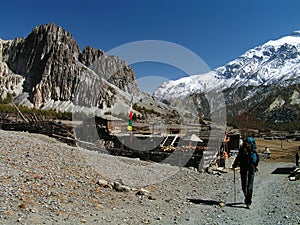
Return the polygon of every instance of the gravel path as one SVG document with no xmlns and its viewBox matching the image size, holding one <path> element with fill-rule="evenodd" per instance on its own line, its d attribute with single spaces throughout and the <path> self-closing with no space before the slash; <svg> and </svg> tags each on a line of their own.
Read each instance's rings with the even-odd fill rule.
<svg viewBox="0 0 300 225">
<path fill-rule="evenodd" d="M 244 204 L 229 205 L 234 202 L 233 181 L 233 172 L 212 174 L 202 173 L 186 168 L 178 168 L 163 164 L 144 162 L 137 159 L 131 159 L 106 155 L 68 146 L 46 136 L 26 133 L 0 131 L 0 224 L 149 224 L 300 224 L 300 199 L 299 195 L 300 185 L 299 181 L 289 181 L 286 174 L 271 174 L 277 167 L 292 167 L 294 164 L 275 162 L 261 162 L 254 183 L 254 189 L 253 204 L 250 210 L 245 208 Z M 237 173 L 236 184 L 237 202 L 243 202 L 243 196 L 241 192 L 239 176 Z M 129 189 L 123 192 L 117 191 L 113 188 L 116 183 L 123 184 Z M 99 180 L 109 181 L 106 187 L 99 185 Z M 140 195 L 136 195 L 141 187 L 148 191 Z M 220 207 L 219 202 L 227 203 L 226 207 Z"/>
</svg>

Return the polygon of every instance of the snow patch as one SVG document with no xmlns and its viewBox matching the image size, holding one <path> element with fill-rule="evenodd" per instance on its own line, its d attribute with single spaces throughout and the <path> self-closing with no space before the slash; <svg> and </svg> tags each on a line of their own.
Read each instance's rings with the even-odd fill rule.
<svg viewBox="0 0 300 225">
<path fill-rule="evenodd" d="M 281 47 L 281 46 L 286 44 L 293 45 L 297 47 L 298 47 L 299 50 L 300 46 L 300 36 L 286 36 L 284 37 L 283 37 L 277 40 L 273 40 L 269 41 L 263 45 L 263 47 L 272 46 L 276 48 L 274 49 Z"/>
<path fill-rule="evenodd" d="M 266 111 L 266 112 L 270 112 L 277 109 L 281 107 L 285 104 L 285 102 L 281 97 L 277 97 L 269 107 Z"/>
<path fill-rule="evenodd" d="M 292 105 L 300 105 L 300 93 L 297 91 L 295 89 L 290 99 L 291 102 L 289 103 Z"/>
</svg>

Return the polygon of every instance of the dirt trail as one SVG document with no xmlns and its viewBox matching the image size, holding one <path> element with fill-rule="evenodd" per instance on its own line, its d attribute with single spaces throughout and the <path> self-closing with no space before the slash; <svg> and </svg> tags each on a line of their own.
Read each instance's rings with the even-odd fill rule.
<svg viewBox="0 0 300 225">
<path fill-rule="evenodd" d="M 239 173 L 236 180 L 237 202 L 238 204 L 230 204 L 222 208 L 216 205 L 201 205 L 200 203 L 198 207 L 191 209 L 188 221 L 182 219 L 179 224 L 256 224 L 300 224 L 300 197 L 299 193 L 300 189 L 300 185 L 299 181 L 295 182 L 289 181 L 286 174 L 271 174 L 278 168 L 292 168 L 293 164 L 289 163 L 271 162 L 262 162 L 259 167 L 259 172 L 255 175 L 253 203 L 251 209 L 247 209 L 243 203 L 243 194 L 241 190 Z M 232 183 L 230 184 L 230 179 L 226 180 L 228 182 L 224 186 L 228 185 L 229 192 L 223 191 L 210 192 L 210 199 L 218 200 L 217 195 L 225 196 L 225 203 L 230 203 L 234 202 L 233 185 L 233 173 L 232 171 L 224 176 L 232 177 Z M 209 210 L 215 212 L 210 214 Z"/>
<path fill-rule="evenodd" d="M 0 131 L 0 224 L 146 224 L 156 224 L 160 225 L 183 224 L 300 224 L 300 181 L 289 181 L 286 174 L 271 174 L 276 168 L 287 167 L 292 167 L 295 163 L 272 162 L 262 161 L 259 166 L 259 171 L 255 178 L 253 204 L 250 210 L 246 209 L 244 204 L 220 207 L 219 202 L 233 203 L 234 199 L 233 186 L 233 172 L 212 174 L 202 173 L 186 168 L 173 167 L 165 164 L 146 163 L 136 159 L 122 158 L 93 152 L 68 146 L 46 136 L 26 133 Z M 111 182 L 120 180 L 130 187 L 130 191 L 124 192 L 118 192 L 112 189 L 98 186 L 99 179 L 105 179 Z M 237 202 L 243 202 L 243 195 L 241 191 L 239 175 L 237 174 L 236 182 Z M 151 197 L 144 195 L 136 195 L 137 191 L 142 186 L 151 193 Z"/>
</svg>

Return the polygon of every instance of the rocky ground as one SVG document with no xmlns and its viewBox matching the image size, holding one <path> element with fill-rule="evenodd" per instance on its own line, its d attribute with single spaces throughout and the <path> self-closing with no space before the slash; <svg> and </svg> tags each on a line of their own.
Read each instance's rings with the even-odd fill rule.
<svg viewBox="0 0 300 225">
<path fill-rule="evenodd" d="M 243 202 L 238 172 L 235 179 L 236 197 L 235 203 L 233 171 L 229 169 L 227 173 L 216 172 L 212 174 L 202 173 L 186 168 L 178 168 L 163 164 L 145 162 L 135 159 L 130 159 L 102 154 L 68 146 L 46 136 L 26 133 L 0 131 L 0 224 L 150 224 L 300 224 L 300 181 L 289 181 L 288 174 L 271 174 L 278 168 L 292 168 L 295 163 L 264 161 L 260 163 L 259 170 L 255 178 L 253 204 L 250 210 L 245 208 L 244 204 L 231 204 Z M 225 202 L 226 206 L 220 206 L 219 202 Z"/>
</svg>

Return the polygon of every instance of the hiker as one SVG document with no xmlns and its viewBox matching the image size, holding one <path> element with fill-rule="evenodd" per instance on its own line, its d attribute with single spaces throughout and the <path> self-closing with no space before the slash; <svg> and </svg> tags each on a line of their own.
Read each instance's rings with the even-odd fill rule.
<svg viewBox="0 0 300 225">
<path fill-rule="evenodd" d="M 296 166 L 299 167 L 299 154 L 297 152 L 295 156 L 296 162 Z"/>
<path fill-rule="evenodd" d="M 248 209 L 249 208 L 250 208 L 252 201 L 253 187 L 254 175 L 256 171 L 257 173 L 257 168 L 259 160 L 258 155 L 256 151 L 256 144 L 254 138 L 250 137 L 249 137 L 244 140 L 243 144 L 239 150 L 239 152 L 233 164 L 232 163 L 232 168 L 234 169 L 239 166 L 240 167 L 241 183 L 242 188 L 245 198 L 245 203 Z"/>
</svg>

